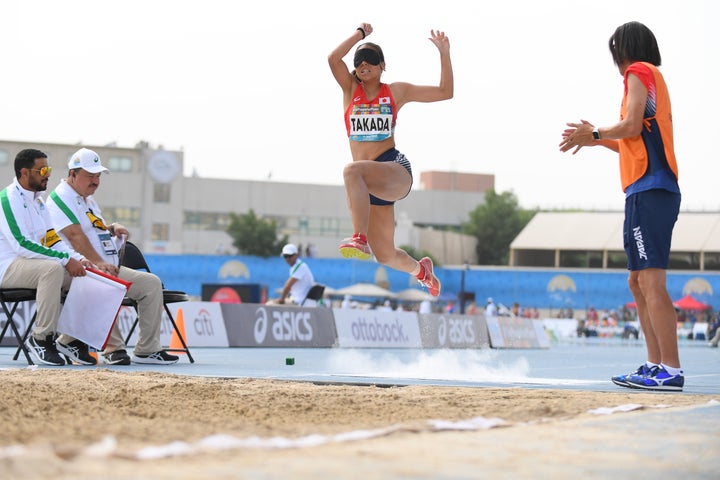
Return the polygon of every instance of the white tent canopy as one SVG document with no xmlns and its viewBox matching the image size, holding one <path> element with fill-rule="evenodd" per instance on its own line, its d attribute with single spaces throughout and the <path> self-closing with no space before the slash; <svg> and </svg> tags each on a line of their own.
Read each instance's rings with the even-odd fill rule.
<svg viewBox="0 0 720 480">
<path fill-rule="evenodd" d="M 343 288 L 334 291 L 333 295 L 349 295 L 352 297 L 366 297 L 389 298 L 395 298 L 398 296 L 391 291 L 370 283 L 359 283 Z"/>
<path fill-rule="evenodd" d="M 397 299 L 399 300 L 411 302 L 420 302 L 424 300 L 436 301 L 438 297 L 434 297 L 428 293 L 418 289 L 410 288 L 401 291 L 397 293 Z"/>
</svg>

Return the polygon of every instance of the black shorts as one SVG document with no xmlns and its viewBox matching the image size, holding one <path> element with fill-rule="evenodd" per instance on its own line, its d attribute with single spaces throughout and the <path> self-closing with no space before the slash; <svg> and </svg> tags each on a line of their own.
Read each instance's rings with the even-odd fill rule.
<svg viewBox="0 0 720 480">
<path fill-rule="evenodd" d="M 406 197 L 409 193 L 412 186 L 412 174 L 411 165 L 408 159 L 395 148 L 391 148 L 379 156 L 375 161 L 382 162 L 392 162 L 400 164 L 407 170 L 411 177 L 411 185 L 406 194 L 398 200 Z M 370 204 L 382 206 L 392 205 L 396 202 L 381 199 L 371 194 L 370 195 Z"/>
</svg>

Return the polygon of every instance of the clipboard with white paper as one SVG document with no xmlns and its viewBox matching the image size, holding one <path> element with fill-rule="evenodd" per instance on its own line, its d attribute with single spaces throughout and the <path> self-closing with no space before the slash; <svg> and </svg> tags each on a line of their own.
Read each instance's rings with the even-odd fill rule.
<svg viewBox="0 0 720 480">
<path fill-rule="evenodd" d="M 73 278 L 71 285 L 62 308 L 58 322 L 58 331 L 78 339 L 99 350 L 104 349 L 114 324 L 123 299 L 131 285 L 131 283 L 116 277 L 106 274 L 95 269 L 88 268 L 85 276 Z"/>
</svg>

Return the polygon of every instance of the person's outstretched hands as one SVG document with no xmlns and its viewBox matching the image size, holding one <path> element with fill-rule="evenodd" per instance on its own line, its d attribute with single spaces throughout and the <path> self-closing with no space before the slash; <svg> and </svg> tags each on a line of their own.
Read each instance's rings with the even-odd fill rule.
<svg viewBox="0 0 720 480">
<path fill-rule="evenodd" d="M 449 51 L 450 44 L 449 43 L 449 39 L 444 32 L 437 30 L 431 30 L 431 37 L 429 38 L 441 52 L 445 52 Z"/>
</svg>

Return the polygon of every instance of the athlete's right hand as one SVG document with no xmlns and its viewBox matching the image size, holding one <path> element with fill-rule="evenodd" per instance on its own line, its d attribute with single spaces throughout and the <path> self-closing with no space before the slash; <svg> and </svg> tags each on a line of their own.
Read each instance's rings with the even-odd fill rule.
<svg viewBox="0 0 720 480">
<path fill-rule="evenodd" d="M 365 37 L 369 36 L 373 31 L 373 27 L 368 23 L 361 23 L 359 28 L 362 28 L 365 34 Z"/>
</svg>

